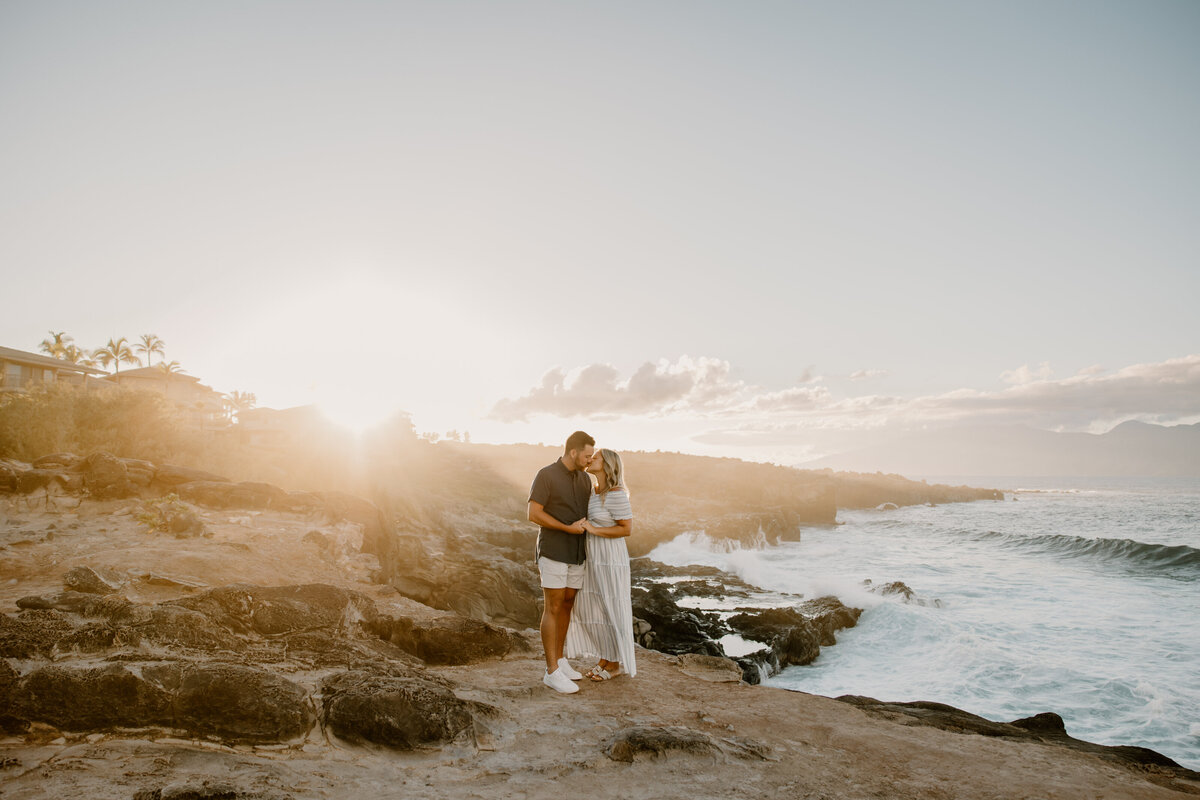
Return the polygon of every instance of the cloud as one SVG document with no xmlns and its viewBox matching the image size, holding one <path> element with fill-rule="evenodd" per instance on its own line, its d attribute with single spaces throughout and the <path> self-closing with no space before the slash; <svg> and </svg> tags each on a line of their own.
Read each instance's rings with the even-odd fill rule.
<svg viewBox="0 0 1200 800">
<path fill-rule="evenodd" d="M 849 374 L 848 378 L 852 381 L 858 381 L 865 380 L 877 377 L 883 377 L 889 374 L 887 370 L 879 369 L 860 369 Z"/>
<path fill-rule="evenodd" d="M 1052 380 L 1047 363 L 1032 369 L 1026 365 L 1007 373 L 1011 385 L 997 392 L 963 388 L 935 395 L 911 397 L 869 394 L 838 397 L 822 383 L 807 383 L 773 391 L 732 379 L 730 363 L 716 358 L 684 358 L 645 363 L 626 379 L 610 364 L 592 364 L 567 373 L 557 367 L 546 373 L 540 384 L 519 398 L 500 400 L 490 414 L 497 421 L 523 421 L 536 414 L 603 419 L 627 416 L 723 419 L 723 428 L 697 432 L 696 441 L 752 443 L 793 432 L 796 436 L 887 430 L 896 432 L 958 424 L 1020 424 L 1060 430 L 1104 430 L 1128 419 L 1165 423 L 1200 419 L 1200 354 L 1155 363 L 1139 364 L 1112 371 L 1089 368 L 1065 379 Z"/>
<path fill-rule="evenodd" d="M 1011 384 L 1026 384 L 1034 382 L 1047 380 L 1052 374 L 1048 362 L 1042 362 L 1036 370 L 1032 370 L 1028 365 L 1023 365 L 1014 370 L 1003 372 L 1000 377 L 1003 382 Z"/>
<path fill-rule="evenodd" d="M 644 363 L 627 380 L 623 380 L 617 369 L 609 364 L 591 364 L 566 373 L 560 368 L 553 368 L 544 375 L 540 384 L 521 397 L 501 399 L 491 410 L 488 417 L 505 422 L 525 421 L 534 413 L 564 417 L 585 416 L 608 418 L 624 415 L 659 415 L 720 410 L 731 406 L 746 388 L 742 382 L 731 380 L 729 362 L 713 358 L 683 356 L 673 363 L 666 360 Z"/>
</svg>

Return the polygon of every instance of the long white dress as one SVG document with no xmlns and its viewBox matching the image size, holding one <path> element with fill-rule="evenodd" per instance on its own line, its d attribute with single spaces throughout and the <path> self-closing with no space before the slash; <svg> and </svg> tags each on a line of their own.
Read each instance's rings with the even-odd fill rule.
<svg viewBox="0 0 1200 800">
<path fill-rule="evenodd" d="M 625 537 L 611 538 L 586 534 L 586 569 L 582 587 L 577 594 L 565 643 L 566 656 L 570 658 L 591 657 L 620 662 L 621 670 L 631 676 L 636 675 L 629 557 Z M 606 528 L 616 524 L 616 520 L 633 518 L 627 491 L 613 488 L 604 498 L 595 493 L 589 498 L 588 521 L 597 527 Z"/>
</svg>

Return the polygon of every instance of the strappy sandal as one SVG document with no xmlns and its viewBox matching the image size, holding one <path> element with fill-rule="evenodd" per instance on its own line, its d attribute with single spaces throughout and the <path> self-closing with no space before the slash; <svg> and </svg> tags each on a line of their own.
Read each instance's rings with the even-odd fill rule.
<svg viewBox="0 0 1200 800">
<path fill-rule="evenodd" d="M 597 682 L 609 680 L 614 677 L 621 674 L 620 669 L 614 673 L 610 673 L 605 669 L 597 665 L 585 674 L 591 680 Z"/>
</svg>

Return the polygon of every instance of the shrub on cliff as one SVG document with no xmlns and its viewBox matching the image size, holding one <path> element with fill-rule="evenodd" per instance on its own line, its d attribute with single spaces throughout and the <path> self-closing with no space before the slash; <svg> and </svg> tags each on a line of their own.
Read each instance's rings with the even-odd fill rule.
<svg viewBox="0 0 1200 800">
<path fill-rule="evenodd" d="M 48 453 L 63 452 L 87 453 L 102 449 L 124 457 L 140 458 L 156 462 L 167 460 L 191 460 L 202 449 L 199 434 L 182 425 L 177 412 L 166 399 L 155 393 L 115 387 L 86 391 L 71 386 L 49 385 L 27 393 L 0 394 L 0 456 L 30 461 Z"/>
</svg>

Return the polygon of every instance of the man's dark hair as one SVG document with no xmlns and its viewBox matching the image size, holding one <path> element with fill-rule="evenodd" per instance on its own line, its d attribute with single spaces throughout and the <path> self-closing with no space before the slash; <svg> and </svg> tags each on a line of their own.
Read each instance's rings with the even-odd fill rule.
<svg viewBox="0 0 1200 800">
<path fill-rule="evenodd" d="M 576 431 L 569 436 L 566 442 L 564 454 L 569 454 L 571 450 L 578 450 L 582 451 L 586 446 L 595 446 L 595 441 L 592 436 L 583 431 Z"/>
</svg>

